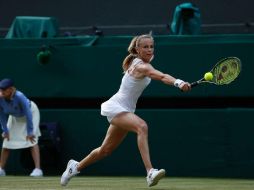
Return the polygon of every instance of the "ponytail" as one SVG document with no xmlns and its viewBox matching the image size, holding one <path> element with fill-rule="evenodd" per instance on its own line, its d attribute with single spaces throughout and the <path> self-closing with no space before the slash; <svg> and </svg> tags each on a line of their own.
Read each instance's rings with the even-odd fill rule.
<svg viewBox="0 0 254 190">
<path fill-rule="evenodd" d="M 123 62 L 122 67 L 124 71 L 124 72 L 128 69 L 130 65 L 134 58 L 135 59 L 137 57 L 136 44 L 138 37 L 139 36 L 137 36 L 133 38 L 128 48 L 129 55 L 127 56 L 126 57 Z"/>
<path fill-rule="evenodd" d="M 131 63 L 136 57 L 135 55 L 131 54 L 130 54 L 127 56 L 126 57 L 123 62 L 122 67 L 124 72 L 127 71 Z"/>
</svg>

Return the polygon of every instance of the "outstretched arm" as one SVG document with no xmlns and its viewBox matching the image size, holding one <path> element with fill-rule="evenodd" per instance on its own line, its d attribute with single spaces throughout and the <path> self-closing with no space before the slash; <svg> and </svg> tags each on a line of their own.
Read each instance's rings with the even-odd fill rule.
<svg viewBox="0 0 254 190">
<path fill-rule="evenodd" d="M 160 71 L 155 69 L 151 64 L 142 64 L 137 67 L 137 71 L 141 73 L 145 76 L 147 76 L 154 80 L 158 80 L 163 82 L 164 83 L 168 85 L 173 85 L 180 88 L 183 91 L 187 91 L 191 89 L 191 87 L 189 83 L 187 82 L 182 81 L 184 80 L 177 79 L 172 76 L 168 74 L 166 74 Z"/>
</svg>

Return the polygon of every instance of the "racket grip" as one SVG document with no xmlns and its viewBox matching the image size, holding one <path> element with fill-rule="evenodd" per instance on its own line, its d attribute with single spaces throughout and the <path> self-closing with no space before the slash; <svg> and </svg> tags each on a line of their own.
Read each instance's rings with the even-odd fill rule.
<svg viewBox="0 0 254 190">
<path fill-rule="evenodd" d="M 196 82 L 191 83 L 191 87 L 194 87 L 198 85 L 199 84 L 196 80 Z"/>
</svg>

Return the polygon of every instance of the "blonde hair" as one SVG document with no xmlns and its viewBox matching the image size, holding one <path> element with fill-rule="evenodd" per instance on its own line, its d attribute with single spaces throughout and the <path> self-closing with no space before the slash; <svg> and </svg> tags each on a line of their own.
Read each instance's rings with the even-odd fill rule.
<svg viewBox="0 0 254 190">
<path fill-rule="evenodd" d="M 145 38 L 149 38 L 153 40 L 153 38 L 151 34 L 143 34 L 145 35 L 136 36 L 132 39 L 128 48 L 129 55 L 126 56 L 123 62 L 122 67 L 124 71 L 125 72 L 129 67 L 132 61 L 137 57 L 138 57 L 138 53 L 136 49 L 136 47 L 138 47 L 140 43 L 140 40 Z"/>
</svg>

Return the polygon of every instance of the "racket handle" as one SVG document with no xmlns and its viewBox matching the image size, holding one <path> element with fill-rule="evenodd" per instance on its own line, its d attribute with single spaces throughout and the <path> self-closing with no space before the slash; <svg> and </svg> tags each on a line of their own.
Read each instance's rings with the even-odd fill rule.
<svg viewBox="0 0 254 190">
<path fill-rule="evenodd" d="M 197 80 L 196 82 L 191 83 L 191 87 L 194 87 L 198 85 L 199 84 Z"/>
</svg>

